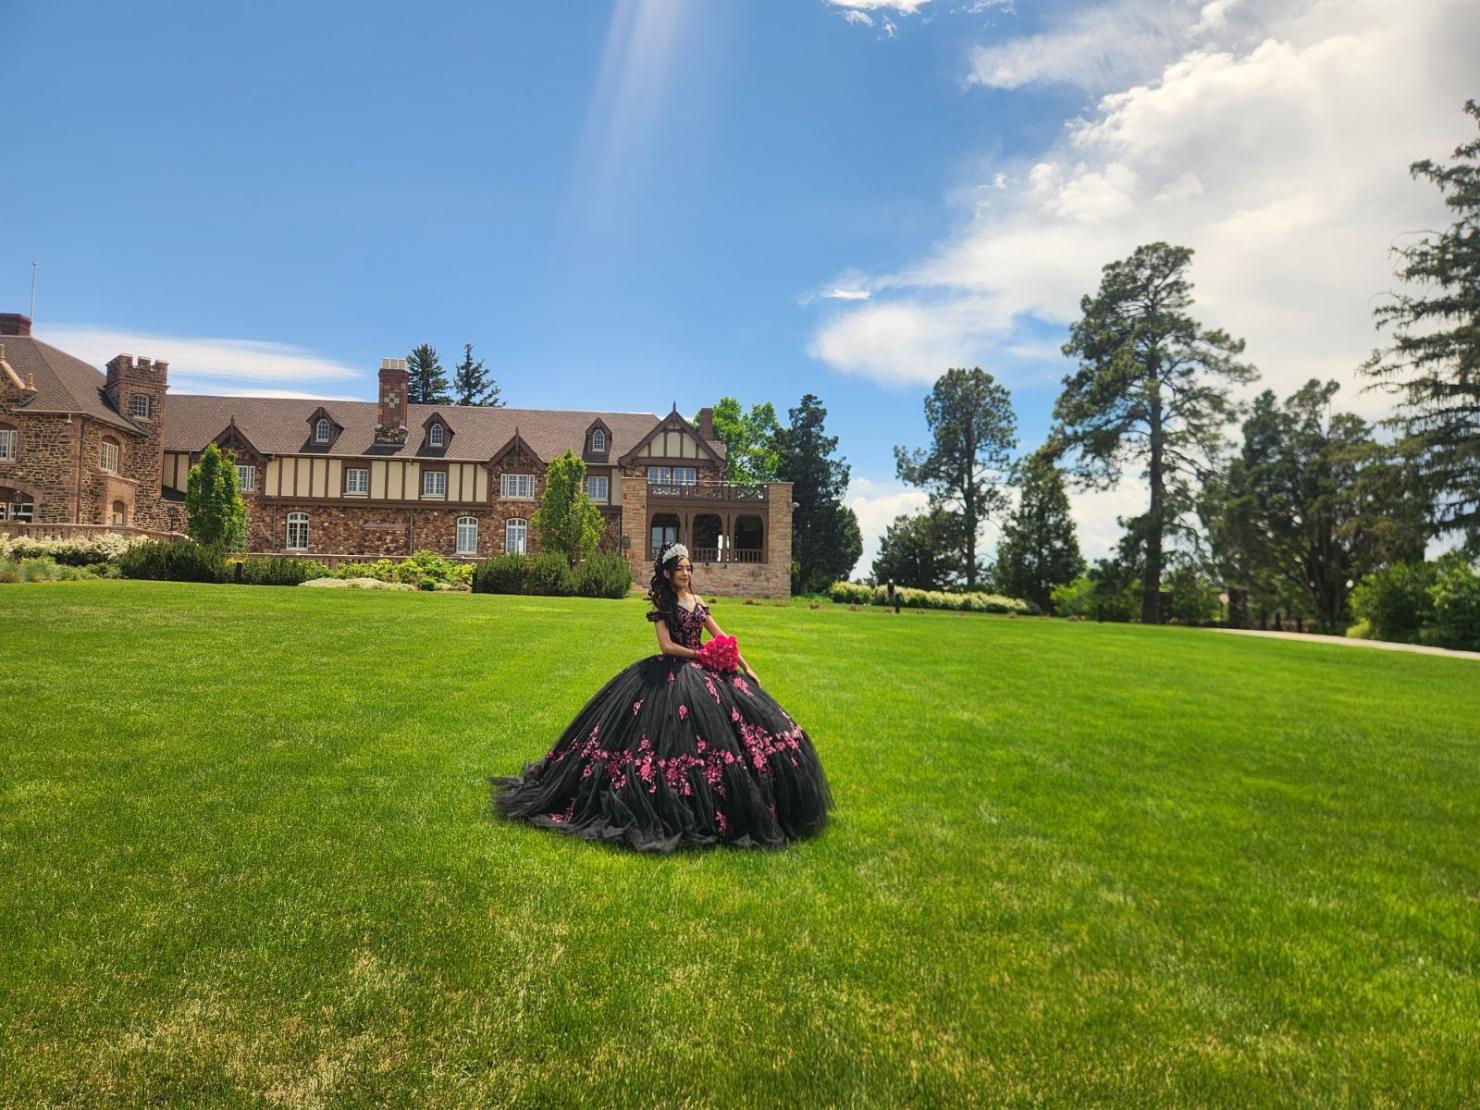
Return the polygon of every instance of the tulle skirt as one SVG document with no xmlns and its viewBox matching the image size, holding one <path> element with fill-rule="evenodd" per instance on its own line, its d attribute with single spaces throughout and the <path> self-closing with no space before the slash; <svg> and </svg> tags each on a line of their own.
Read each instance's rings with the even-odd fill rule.
<svg viewBox="0 0 1480 1110">
<path fill-rule="evenodd" d="M 615 842 L 641 851 L 664 852 L 723 843 L 739 847 L 775 848 L 822 831 L 833 803 L 818 757 L 805 731 L 755 681 L 740 673 L 721 673 L 670 655 L 647 657 L 618 673 L 585 705 L 550 751 L 517 776 L 492 777 L 494 808 L 499 814 L 582 838 Z"/>
</svg>

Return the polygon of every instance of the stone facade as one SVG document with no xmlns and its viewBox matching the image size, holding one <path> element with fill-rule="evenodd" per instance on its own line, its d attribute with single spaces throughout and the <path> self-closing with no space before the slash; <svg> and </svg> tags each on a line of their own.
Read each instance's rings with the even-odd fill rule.
<svg viewBox="0 0 1480 1110">
<path fill-rule="evenodd" d="M 183 532 L 185 473 L 211 441 L 256 472 L 255 488 L 244 489 L 250 553 L 287 554 L 288 515 L 303 512 L 309 517 L 306 555 L 328 559 L 402 557 L 424 547 L 449 557 L 480 559 L 505 552 L 508 522 L 526 521 L 526 553 L 541 550 L 531 522 L 544 491 L 546 462 L 568 447 L 586 459 L 589 477 L 607 477 L 612 503 L 599 505 L 605 522 L 601 548 L 625 555 L 641 588 L 650 580 L 653 526 L 671 528 L 691 550 L 701 593 L 785 598 L 790 584 L 791 486 L 771 483 L 764 494 L 722 486 L 723 449 L 713 435 L 711 410 L 702 410 L 695 427 L 676 412 L 635 422 L 636 413 L 585 414 L 560 410 L 502 410 L 506 424 L 490 424 L 488 410 L 415 408 L 415 428 L 409 428 L 405 360 L 384 360 L 373 415 L 357 416 L 352 406 L 312 402 L 290 414 L 261 399 L 223 405 L 205 420 L 202 405 L 226 398 L 177 398 L 173 426 L 169 426 L 168 363 L 124 354 L 107 363 L 106 375 L 52 348 L 37 362 L 33 346 L 20 349 L 42 379 L 64 358 L 67 372 L 38 389 L 4 361 L 6 335 L 30 340 L 29 319 L 0 313 L 0 428 L 18 431 L 17 458 L 0 461 L 0 503 L 19 493 L 31 510 L 31 526 L 68 525 Z M 444 492 L 459 502 L 416 491 L 417 475 L 450 469 Z M 505 497 L 499 483 L 505 474 L 533 475 L 533 497 Z M 465 516 L 477 520 L 476 552 L 457 552 L 458 521 Z M 374 467 L 370 490 L 348 490 L 344 480 L 349 467 Z M 310 438 L 320 413 L 334 425 L 328 443 Z M 117 448 L 117 469 L 103 469 L 105 444 Z M 385 476 L 396 465 L 401 484 L 393 493 Z M 442 425 L 438 439 L 427 433 L 433 422 Z"/>
</svg>

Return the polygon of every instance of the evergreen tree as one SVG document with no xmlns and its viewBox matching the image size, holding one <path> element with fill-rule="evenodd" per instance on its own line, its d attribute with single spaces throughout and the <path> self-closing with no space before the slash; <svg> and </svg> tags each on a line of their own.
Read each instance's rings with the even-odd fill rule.
<svg viewBox="0 0 1480 1110">
<path fill-rule="evenodd" d="M 428 344 L 422 344 L 413 349 L 408 356 L 408 375 L 407 404 L 450 404 L 452 400 L 447 380 L 435 348 Z"/>
<path fill-rule="evenodd" d="M 1280 405 L 1271 390 L 1259 395 L 1245 423 L 1243 448 L 1218 485 L 1222 502 L 1208 527 L 1224 573 L 1231 569 L 1247 575 L 1242 581 L 1266 606 L 1299 603 L 1298 608 L 1313 615 L 1323 632 L 1342 628 L 1353 583 L 1381 566 L 1423 554 L 1423 499 L 1404 495 L 1401 469 L 1383 458 L 1365 421 L 1353 414 L 1330 411 L 1339 384 L 1312 380 Z"/>
<path fill-rule="evenodd" d="M 586 463 L 568 448 L 564 454 L 550 462 L 545 477 L 545 487 L 540 506 L 532 515 L 530 523 L 538 535 L 542 551 L 564 555 L 572 566 L 594 553 L 599 546 L 605 527 L 603 515 L 585 491 Z"/>
<path fill-rule="evenodd" d="M 485 368 L 483 360 L 474 361 L 472 355 L 472 344 L 467 342 L 463 361 L 454 368 L 454 387 L 456 395 L 456 404 L 464 406 L 491 407 L 501 407 L 504 403 L 500 398 L 500 388 Z"/>
<path fill-rule="evenodd" d="M 931 449 L 911 452 L 900 446 L 894 447 L 898 478 L 910 484 L 922 487 L 929 493 L 931 507 L 960 515 L 962 525 L 952 532 L 959 537 L 958 564 L 966 589 L 974 589 L 981 573 L 976 554 L 979 532 L 988 519 L 1004 510 L 1008 503 L 1005 491 L 1010 474 L 1009 453 L 1015 446 L 1015 419 L 1008 391 L 982 369 L 951 369 L 936 382 L 925 402 L 926 420 L 932 436 Z"/>
<path fill-rule="evenodd" d="M 737 398 L 727 396 L 720 399 L 713 410 L 713 425 L 715 432 L 726 445 L 726 465 L 724 480 L 731 483 L 752 484 L 776 481 L 779 458 L 776 449 L 776 436 L 780 428 L 774 407 L 770 402 L 755 405 L 745 415 Z"/>
<path fill-rule="evenodd" d="M 1127 461 L 1141 462 L 1151 491 L 1148 511 L 1128 524 L 1144 545 L 1141 614 L 1142 623 L 1158 623 L 1164 542 L 1169 534 L 1190 530 L 1184 520 L 1193 507 L 1197 486 L 1211 471 L 1222 446 L 1222 428 L 1236 416 L 1227 386 L 1256 379 L 1256 370 L 1236 360 L 1245 345 L 1222 331 L 1205 329 L 1186 312 L 1192 301 L 1188 273 L 1193 251 L 1159 242 L 1137 248 L 1132 257 L 1106 265 L 1098 294 L 1081 299 L 1082 318 L 1073 325 L 1063 353 L 1081 359 L 1078 371 L 1064 379 L 1064 389 L 1055 405 L 1054 453 L 1074 455 L 1070 472 L 1092 489 L 1115 486 Z"/>
<path fill-rule="evenodd" d="M 882 537 L 878 554 L 872 564 L 871 575 L 875 583 L 883 585 L 892 580 L 898 586 L 932 590 L 947 589 L 955 583 L 959 560 L 961 516 L 939 509 L 923 513 L 897 516 Z"/>
<path fill-rule="evenodd" d="M 1436 534 L 1458 529 L 1471 553 L 1480 553 L 1480 138 L 1457 147 L 1447 168 L 1427 159 L 1410 165 L 1412 177 L 1426 179 L 1439 187 L 1456 219 L 1447 229 L 1395 251 L 1403 260 L 1397 276 L 1425 290 L 1424 294 L 1404 294 L 1375 310 L 1378 326 L 1394 328 L 1391 348 L 1374 353 L 1363 369 L 1400 398 L 1400 416 L 1391 422 L 1405 433 L 1401 446 L 1430 487 L 1433 495 L 1432 526 Z M 1468 100 L 1464 109 L 1480 126 L 1480 102 Z"/>
<path fill-rule="evenodd" d="M 994 589 L 1010 596 L 1030 600 L 1046 613 L 1052 610 L 1051 595 L 1054 587 L 1071 582 L 1085 570 L 1061 474 L 1049 458 L 1040 453 L 1030 457 L 1019 470 L 1018 481 L 1020 494 L 1018 504 L 1004 525 L 992 577 Z"/>
<path fill-rule="evenodd" d="M 862 538 L 855 513 L 841 502 L 848 484 L 849 468 L 845 460 L 833 457 L 838 438 L 824 435 L 825 409 L 815 395 L 805 394 L 797 407 L 789 409 L 789 426 L 776 429 L 775 446 L 778 457 L 778 480 L 794 483 L 792 496 L 798 507 L 793 514 L 793 593 L 812 593 L 825 589 L 834 581 L 848 576 L 862 553 Z"/>
<path fill-rule="evenodd" d="M 234 453 L 223 454 L 215 443 L 210 443 L 203 452 L 200 461 L 188 471 L 186 505 L 188 517 L 187 531 L 191 538 L 202 544 L 217 546 L 229 551 L 239 551 L 244 547 L 246 535 L 246 510 L 240 495 Z"/>
</svg>

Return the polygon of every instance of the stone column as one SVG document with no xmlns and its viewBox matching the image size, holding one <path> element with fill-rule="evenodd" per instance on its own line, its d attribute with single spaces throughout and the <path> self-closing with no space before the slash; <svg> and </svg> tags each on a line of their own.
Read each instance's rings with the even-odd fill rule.
<svg viewBox="0 0 1480 1110">
<path fill-rule="evenodd" d="M 624 474 L 624 479 L 621 483 L 622 508 L 621 515 L 621 534 L 619 538 L 619 549 L 626 558 L 632 570 L 635 585 L 645 589 L 651 574 L 646 555 L 648 527 L 647 482 L 638 477 Z"/>
<path fill-rule="evenodd" d="M 766 551 L 767 562 L 765 578 L 770 598 L 787 599 L 791 596 L 790 567 L 792 556 L 792 482 L 777 482 L 768 484 L 767 492 Z"/>
</svg>

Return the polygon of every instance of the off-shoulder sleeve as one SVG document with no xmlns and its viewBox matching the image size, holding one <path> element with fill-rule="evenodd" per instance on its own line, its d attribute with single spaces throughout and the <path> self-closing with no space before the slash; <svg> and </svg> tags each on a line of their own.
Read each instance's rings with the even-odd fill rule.
<svg viewBox="0 0 1480 1110">
<path fill-rule="evenodd" d="M 664 620 L 664 615 L 660 610 L 652 609 L 646 615 L 646 619 L 651 622 L 655 623 Z"/>
</svg>

